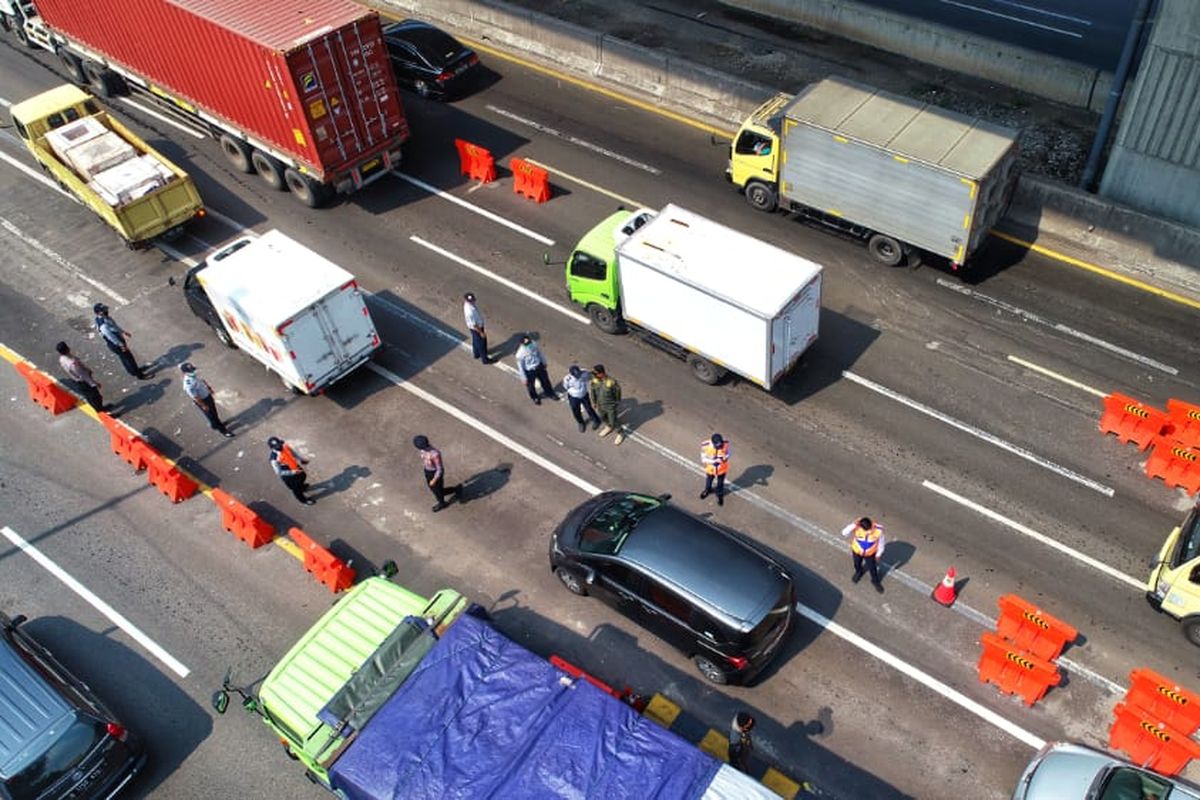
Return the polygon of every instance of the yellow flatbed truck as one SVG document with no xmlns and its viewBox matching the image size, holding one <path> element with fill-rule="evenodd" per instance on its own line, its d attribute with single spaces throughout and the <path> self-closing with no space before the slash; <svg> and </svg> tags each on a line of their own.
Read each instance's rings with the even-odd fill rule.
<svg viewBox="0 0 1200 800">
<path fill-rule="evenodd" d="M 1146 597 L 1153 607 L 1179 620 L 1185 637 L 1194 645 L 1200 646 L 1200 502 L 1191 509 L 1180 525 L 1169 534 L 1158 555 L 1151 563 L 1151 570 L 1146 589 Z"/>
<path fill-rule="evenodd" d="M 186 223 L 205 214 L 203 203 L 191 177 L 148 145 L 100 106 L 96 99 L 74 86 L 64 85 L 12 105 L 10 112 L 16 131 L 41 167 L 64 189 L 94 211 L 122 237 L 130 248 L 148 247 L 157 238 L 169 239 L 179 234 Z"/>
</svg>

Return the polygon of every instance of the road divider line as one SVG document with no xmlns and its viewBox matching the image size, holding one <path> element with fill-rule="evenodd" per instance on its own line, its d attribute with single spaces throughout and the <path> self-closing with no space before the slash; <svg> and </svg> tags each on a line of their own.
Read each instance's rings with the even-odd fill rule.
<svg viewBox="0 0 1200 800">
<path fill-rule="evenodd" d="M 555 168 L 543 162 L 532 159 L 524 159 L 529 163 L 544 169 L 551 174 L 617 200 L 622 203 L 628 204 L 633 209 L 647 207 L 647 204 L 629 198 L 578 177 Z"/>
<path fill-rule="evenodd" d="M 799 613 L 817 625 L 940 695 L 995 727 L 1034 749 L 1039 749 L 1045 744 L 1045 740 L 933 677 L 919 668 L 903 660 L 799 602 L 795 606 Z"/>
<path fill-rule="evenodd" d="M 174 127 L 184 133 L 194 138 L 202 140 L 209 137 L 195 129 L 137 102 L 127 98 L 121 98 L 121 102 L 125 105 L 132 107 L 149 116 Z"/>
<path fill-rule="evenodd" d="M 942 497 L 960 505 L 1078 561 L 1102 573 L 1139 591 L 1144 589 L 1145 583 L 1114 568 L 1080 551 L 1066 545 L 948 489 L 928 480 L 924 480 L 921 485 Z"/>
<path fill-rule="evenodd" d="M 512 290 L 519 293 L 527 298 L 585 325 L 590 325 L 590 318 L 572 310 L 561 306 L 525 288 L 517 283 L 417 236 L 410 235 L 409 240 L 454 262 Z"/>
<path fill-rule="evenodd" d="M 1112 488 L 1055 463 L 1017 445 L 1008 442 L 988 432 L 968 424 L 864 377 L 855 374 L 847 370 L 842 373 L 843 377 L 881 395 L 894 400 L 912 409 L 1008 452 L 1108 497 L 1114 496 L 1115 492 Z"/>
<path fill-rule="evenodd" d="M 0 531 L 12 544 L 26 554 L 133 639 L 169 669 L 181 678 L 185 678 L 190 674 L 190 670 L 131 622 L 96 595 L 56 563 L 9 527 L 3 526 Z"/>
<path fill-rule="evenodd" d="M 1017 356 L 1010 354 L 1006 358 L 1012 362 L 1038 373 L 1098 397 L 1106 397 L 1106 393 L 1053 371 Z"/>
<path fill-rule="evenodd" d="M 537 131 L 557 138 L 605 157 L 649 173 L 656 176 L 661 175 L 661 170 L 653 166 L 616 152 L 599 145 L 563 132 L 551 127 L 490 104 L 486 104 L 485 108 L 500 116 L 531 128 Z"/>
<path fill-rule="evenodd" d="M 63 189 L 53 180 L 46 175 L 37 171 L 25 164 L 3 152 L 0 152 L 0 159 L 24 173 L 29 177 L 42 184 L 50 188 L 54 191 L 78 204 L 83 205 L 79 199 L 69 192 Z"/>
<path fill-rule="evenodd" d="M 80 268 L 35 238 L 27 234 L 5 217 L 0 217 L 0 227 L 43 255 L 52 262 L 70 273 L 71 277 L 81 280 L 102 293 L 107 297 L 120 305 L 128 305 L 129 301 L 123 296 L 105 284 L 89 276 Z"/>
<path fill-rule="evenodd" d="M 456 196 L 408 174 L 394 171 L 393 175 L 405 181 L 432 194 L 488 219 L 547 246 L 555 246 L 555 241 L 485 209 L 467 202 Z"/>
</svg>

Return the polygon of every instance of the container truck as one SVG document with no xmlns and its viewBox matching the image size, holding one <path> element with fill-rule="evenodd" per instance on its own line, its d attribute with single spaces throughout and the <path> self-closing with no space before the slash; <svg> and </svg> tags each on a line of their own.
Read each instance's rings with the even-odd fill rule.
<svg viewBox="0 0 1200 800">
<path fill-rule="evenodd" d="M 236 170 L 257 174 L 271 189 L 286 189 L 310 208 L 320 206 L 335 193 L 349 193 L 383 176 L 399 164 L 408 129 L 382 35 L 378 13 L 349 0 L 259 0 L 255 2 L 210 2 L 206 0 L 37 0 L 20 29 L 26 39 L 54 53 L 73 80 L 103 97 L 132 86 L 165 101 L 171 111 L 215 138 Z"/>
<path fill-rule="evenodd" d="M 765 102 L 744 121 L 731 145 L 726 176 L 755 208 L 770 212 L 779 208 L 865 242 L 872 257 L 892 267 L 906 259 L 917 262 L 922 251 L 946 258 L 955 270 L 964 263 L 1007 209 L 1016 181 L 1016 131 L 840 78 L 828 78 L 810 85 L 794 97 L 782 93 Z"/>
<path fill-rule="evenodd" d="M 204 205 L 191 177 L 156 151 L 101 107 L 96 99 L 72 85 L 62 85 L 10 106 L 10 114 L 18 135 L 45 172 L 65 190 L 98 215 L 121 236 L 130 248 L 148 247 L 157 238 L 169 239 L 179 234 L 186 223 L 205 214 Z"/>
<path fill-rule="evenodd" d="M 242 237 L 216 252 L 186 274 L 183 286 L 184 297 L 193 313 L 210 326 L 217 338 L 227 346 L 241 349 L 276 374 L 290 391 L 312 395 L 320 393 L 367 361 L 381 343 L 359 286 L 352 274 L 278 231 L 270 231 L 259 237 Z"/>
<path fill-rule="evenodd" d="M 1156 558 L 1150 562 L 1151 571 L 1146 588 L 1146 598 L 1154 608 L 1179 620 L 1185 637 L 1193 644 L 1200 647 L 1200 502 L 1188 512 L 1182 523 L 1169 534 Z"/>
<path fill-rule="evenodd" d="M 303 764 L 310 779 L 345 800 L 440 800 L 444 798 L 600 798 L 616 800 L 779 800 L 776 794 L 641 715 L 587 676 L 546 660 L 505 637 L 491 625 L 483 611 L 452 590 L 444 589 L 428 600 L 379 576 L 358 584 L 318 621 L 267 675 L 256 692 L 231 684 L 230 674 L 212 700 L 216 711 L 223 714 L 232 692 L 279 737 L 288 755 Z"/>
<path fill-rule="evenodd" d="M 686 360 L 695 378 L 714 385 L 730 371 L 770 391 L 818 338 L 823 267 L 816 263 L 671 204 L 658 213 L 645 209 L 615 212 L 584 235 L 566 262 L 566 278 L 570 299 L 586 309 L 594 326 L 609 334 L 633 329 L 657 346 Z"/>
</svg>

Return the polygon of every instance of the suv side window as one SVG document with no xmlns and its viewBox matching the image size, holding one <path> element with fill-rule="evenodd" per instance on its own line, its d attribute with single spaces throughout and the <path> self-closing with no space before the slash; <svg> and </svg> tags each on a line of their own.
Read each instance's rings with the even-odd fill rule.
<svg viewBox="0 0 1200 800">
<path fill-rule="evenodd" d="M 640 575 L 625 565 L 606 560 L 597 560 L 593 565 L 601 578 L 615 588 L 630 592 L 637 593 Z"/>
<path fill-rule="evenodd" d="M 673 591 L 665 587 L 653 578 L 647 578 L 640 594 L 647 601 L 663 611 L 681 621 L 686 621 L 690 619 L 692 608 L 686 601 Z"/>
</svg>

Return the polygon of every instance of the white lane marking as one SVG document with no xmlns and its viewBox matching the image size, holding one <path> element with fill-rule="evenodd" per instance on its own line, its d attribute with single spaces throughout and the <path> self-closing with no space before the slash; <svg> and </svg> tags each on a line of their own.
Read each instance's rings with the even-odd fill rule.
<svg viewBox="0 0 1200 800">
<path fill-rule="evenodd" d="M 1087 385 L 1069 378 L 1056 372 L 1014 355 L 1009 354 L 1006 358 L 1010 361 L 1031 370 L 1098 397 L 1106 397 L 1106 393 Z"/>
<path fill-rule="evenodd" d="M 988 723 L 1035 749 L 1039 749 L 1046 743 L 1040 737 L 966 696 L 915 666 L 903 660 L 799 602 L 795 606 L 798 612 L 819 626 L 956 704 Z"/>
<path fill-rule="evenodd" d="M 994 435 L 961 421 L 875 382 L 846 370 L 841 373 L 844 377 L 862 386 L 955 428 L 1082 485 L 1108 497 L 1113 497 L 1115 493 L 1112 488 L 1048 460 L 1012 443 L 1005 441 Z"/>
<path fill-rule="evenodd" d="M 3 526 L 0 531 L 13 545 L 21 550 L 93 607 L 102 615 L 122 630 L 173 672 L 181 678 L 186 678 L 190 673 L 189 669 L 128 620 L 39 550 L 24 539 L 8 526 Z"/>
<path fill-rule="evenodd" d="M 929 480 L 923 480 L 922 485 L 926 488 L 985 517 L 1002 524 L 1017 532 L 1037 541 L 1140 591 L 1144 589 L 1145 582 L 1130 576 L 1098 560 L 983 506 Z"/>
<path fill-rule="evenodd" d="M 62 195 L 81 205 L 83 203 L 72 194 L 58 186 L 56 182 L 43 173 L 37 171 L 25 164 L 0 151 L 0 159 L 37 181 L 43 184 Z"/>
<path fill-rule="evenodd" d="M 626 197 L 553 167 L 545 163 L 532 159 L 524 159 L 529 163 L 547 170 L 551 174 L 582 186 L 598 193 L 605 195 L 636 208 L 648 207 L 648 205 Z"/>
<path fill-rule="evenodd" d="M 979 14 L 988 15 L 1030 27 L 1037 28 L 1053 33 L 1073 38 L 1082 38 L 1083 33 L 1072 31 L 1033 21 L 1027 18 L 1001 13 L 997 11 L 980 7 L 978 4 L 961 2 L 957 0 L 939 0 L 942 4 L 956 6 Z M 1080 22 L 1087 22 L 1078 18 L 1061 15 L 1055 15 L 1071 21 Z M 1022 6 L 1023 9 L 1028 9 L 1028 6 Z"/>
<path fill-rule="evenodd" d="M 399 172 L 393 172 L 393 174 L 415 186 L 470 211 L 535 240 L 547 246 L 553 246 L 555 241 L 487 210 L 467 202 L 454 195 L 439 189 L 413 176 Z"/>
<path fill-rule="evenodd" d="M 561 306 L 523 287 L 517 283 L 423 239 L 414 235 L 410 235 L 410 241 L 422 246 L 452 261 L 492 280 L 528 298 L 572 319 L 586 325 L 590 325 L 590 318 L 572 310 Z"/>
<path fill-rule="evenodd" d="M 1058 332 L 1081 340 L 1109 352 L 1171 375 L 1177 375 L 1180 371 L 1176 368 L 1060 323 L 1054 322 L 1035 313 L 1013 305 L 1007 302 L 976 291 L 959 283 L 952 282 L 942 278 L 937 278 L 937 285 L 972 298 L 1012 314 L 1027 321 L 1048 327 Z"/>
<path fill-rule="evenodd" d="M 0 105 L 3 105 L 5 107 L 10 107 L 13 103 L 6 98 L 0 97 Z"/>
<path fill-rule="evenodd" d="M 208 138 L 205 134 L 199 132 L 195 129 L 137 102 L 127 98 L 121 98 L 120 101 L 125 105 L 132 107 L 149 116 L 174 127 L 184 133 L 194 138 L 202 140 Z"/>
<path fill-rule="evenodd" d="M 489 104 L 484 107 L 501 116 L 532 128 L 542 133 L 556 137 L 585 149 L 657 176 L 661 174 L 661 170 L 655 167 L 582 139 L 570 134 L 566 134 L 554 128 L 518 115 L 510 111 Z"/>
<path fill-rule="evenodd" d="M 125 297 L 101 282 L 88 276 L 84 271 L 62 256 L 33 237 L 28 235 L 8 219 L 0 216 L 0 227 L 16 237 L 68 272 L 73 277 L 83 281 L 120 305 L 126 305 L 130 302 Z"/>
</svg>

